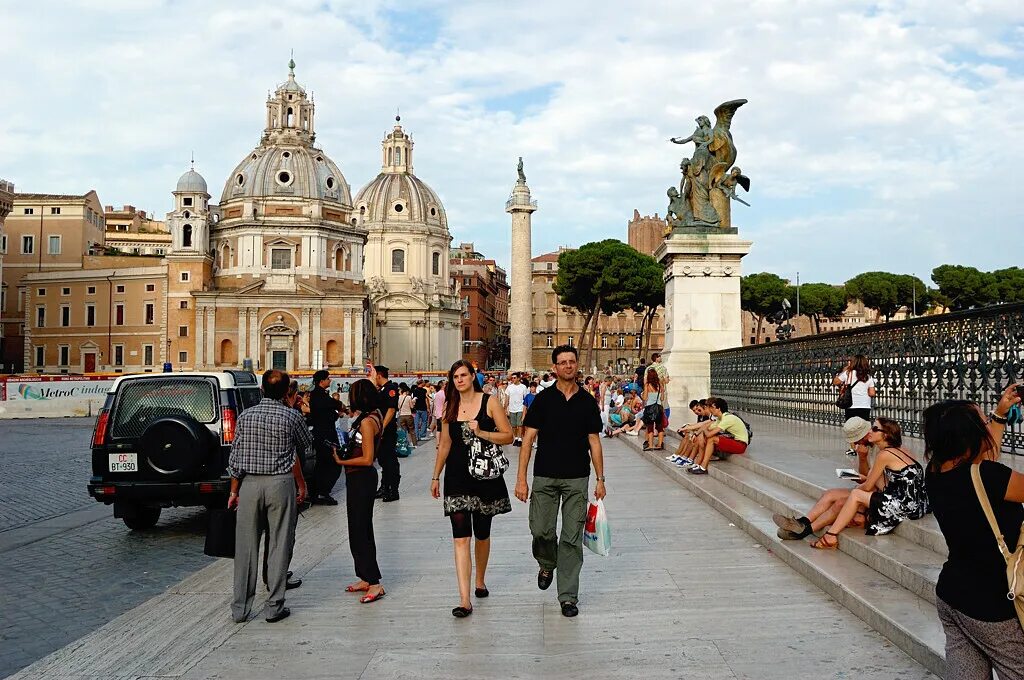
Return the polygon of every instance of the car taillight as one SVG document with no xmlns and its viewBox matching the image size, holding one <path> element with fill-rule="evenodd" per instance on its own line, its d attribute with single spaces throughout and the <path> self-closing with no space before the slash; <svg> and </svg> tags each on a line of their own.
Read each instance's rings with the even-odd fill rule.
<svg viewBox="0 0 1024 680">
<path fill-rule="evenodd" d="M 216 490 L 212 483 L 199 483 L 199 493 L 212 493 Z"/>
<path fill-rule="evenodd" d="M 105 495 L 113 495 L 116 491 L 116 487 L 112 486 L 106 486 L 104 487 L 98 487 L 96 490 L 98 494 Z"/>
<path fill-rule="evenodd" d="M 224 444 L 232 443 L 235 435 L 236 419 L 235 409 L 226 407 L 222 409 L 222 440 Z"/>
<path fill-rule="evenodd" d="M 109 413 L 106 409 L 102 409 L 99 414 L 94 432 L 93 445 L 95 447 L 99 447 L 104 445 L 108 425 Z"/>
</svg>

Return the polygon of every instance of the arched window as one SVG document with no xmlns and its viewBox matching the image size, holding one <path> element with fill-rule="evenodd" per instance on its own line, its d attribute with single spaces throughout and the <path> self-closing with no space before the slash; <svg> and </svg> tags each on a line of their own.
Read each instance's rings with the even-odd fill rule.
<svg viewBox="0 0 1024 680">
<path fill-rule="evenodd" d="M 226 339 L 221 342 L 220 351 L 220 359 L 219 364 L 223 366 L 234 366 L 237 362 L 237 358 L 234 346 L 231 340 Z"/>
<path fill-rule="evenodd" d="M 392 164 L 392 149 L 388 147 L 387 154 L 387 164 L 390 165 Z"/>
<path fill-rule="evenodd" d="M 192 246 L 192 227 L 189 223 L 183 226 L 183 247 L 188 248 Z"/>
<path fill-rule="evenodd" d="M 344 267 L 344 271 L 348 272 L 352 271 L 352 254 L 350 250 L 346 249 L 345 252 Z"/>
<path fill-rule="evenodd" d="M 401 149 L 396 147 L 395 152 L 395 165 L 401 165 Z"/>
<path fill-rule="evenodd" d="M 224 245 L 221 252 L 221 268 L 228 268 L 231 266 L 230 257 L 230 249 L 228 245 Z"/>
<path fill-rule="evenodd" d="M 340 355 L 339 347 L 337 341 L 333 340 L 329 340 L 326 345 L 326 363 L 332 366 L 336 366 L 342 364 L 342 359 Z"/>
<path fill-rule="evenodd" d="M 343 248 L 339 248 L 335 250 L 334 265 L 335 270 L 339 271 L 343 271 L 344 267 L 344 262 L 345 254 Z"/>
<path fill-rule="evenodd" d="M 401 249 L 393 249 L 391 255 L 391 269 L 392 273 L 405 273 L 405 252 Z"/>
<path fill-rule="evenodd" d="M 432 275 L 436 276 L 440 275 L 440 253 L 434 251 L 432 258 Z"/>
<path fill-rule="evenodd" d="M 288 106 L 286 116 L 286 127 L 293 127 L 293 117 L 294 119 L 293 109 Z"/>
</svg>

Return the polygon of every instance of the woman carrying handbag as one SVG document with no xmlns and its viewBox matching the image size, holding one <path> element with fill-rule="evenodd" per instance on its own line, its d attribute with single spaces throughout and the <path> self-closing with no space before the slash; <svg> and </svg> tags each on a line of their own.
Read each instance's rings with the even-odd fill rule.
<svg viewBox="0 0 1024 680">
<path fill-rule="evenodd" d="M 649 368 L 645 375 L 642 397 L 644 401 L 643 421 L 646 427 L 646 441 L 643 447 L 644 450 L 660 450 L 664 449 L 665 411 L 662 401 L 662 387 L 658 372 L 653 368 Z M 657 446 L 652 446 L 653 437 L 656 430 L 658 437 Z"/>
<path fill-rule="evenodd" d="M 445 409 L 439 428 L 439 443 L 431 485 L 431 494 L 435 499 L 440 497 L 440 477 L 444 471 L 444 513 L 451 521 L 454 545 L 454 555 L 460 600 L 459 605 L 452 610 L 453 617 L 464 618 L 473 613 L 473 606 L 470 597 L 470 578 L 473 567 L 470 550 L 470 539 L 475 535 L 476 580 L 474 593 L 478 599 L 489 596 L 485 578 L 490 549 L 491 519 L 496 515 L 511 512 L 511 505 L 504 478 L 493 464 L 505 457 L 491 445 L 507 445 L 513 441 L 512 428 L 498 400 L 482 393 L 482 389 L 475 379 L 471 363 L 459 359 L 450 368 L 445 389 Z M 493 478 L 479 479 L 474 474 L 497 474 Z M 485 450 L 494 457 L 483 460 L 478 454 Z"/>
</svg>

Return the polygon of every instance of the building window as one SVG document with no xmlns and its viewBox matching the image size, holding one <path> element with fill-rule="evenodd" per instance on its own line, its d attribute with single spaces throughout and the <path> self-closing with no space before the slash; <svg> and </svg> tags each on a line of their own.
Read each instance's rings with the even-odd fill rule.
<svg viewBox="0 0 1024 680">
<path fill-rule="evenodd" d="M 155 307 L 154 303 L 145 303 L 145 324 L 150 325 L 154 324 Z"/>
<path fill-rule="evenodd" d="M 71 325 L 70 320 L 71 316 L 70 311 L 70 307 L 66 305 L 62 305 L 60 309 L 61 309 L 61 327 L 68 327 Z"/>
<path fill-rule="evenodd" d="M 21 243 L 21 254 L 34 254 L 34 236 L 30 235 L 23 235 Z"/>
<path fill-rule="evenodd" d="M 574 337 L 572 336 L 568 336 L 567 345 L 571 347 L 574 346 Z"/>
<path fill-rule="evenodd" d="M 617 345 L 620 349 L 625 347 L 625 336 L 619 335 L 617 341 Z"/>
<path fill-rule="evenodd" d="M 88 286 L 87 289 L 87 294 L 92 295 L 96 294 L 96 287 L 94 286 Z"/>
<path fill-rule="evenodd" d="M 117 293 L 125 293 L 125 285 L 117 285 L 115 291 Z"/>
<path fill-rule="evenodd" d="M 602 335 L 601 340 L 601 348 L 603 349 L 607 349 L 608 347 L 608 338 L 606 335 Z"/>
<path fill-rule="evenodd" d="M 37 296 L 45 296 L 46 294 L 46 289 L 44 288 L 38 288 L 37 291 Z"/>
<path fill-rule="evenodd" d="M 186 271 L 182 271 L 181 273 L 180 271 L 180 281 L 183 282 L 189 282 L 190 278 L 190 272 Z"/>
<path fill-rule="evenodd" d="M 391 253 L 391 269 L 392 273 L 405 273 L 405 252 L 401 249 L 393 249 Z"/>
<path fill-rule="evenodd" d="M 273 248 L 271 251 L 271 269 L 291 269 L 291 250 L 284 248 Z"/>
<path fill-rule="evenodd" d="M 470 327 L 466 326 L 463 330 L 464 341 L 469 341 L 471 332 L 470 331 Z"/>
<path fill-rule="evenodd" d="M 635 336 L 635 346 L 636 350 L 641 348 L 641 343 L 642 339 L 640 335 Z"/>
<path fill-rule="evenodd" d="M 186 300 L 181 300 L 179 303 L 179 309 L 188 309 L 188 301 Z"/>
<path fill-rule="evenodd" d="M 188 325 L 180 325 L 178 329 L 178 337 L 188 337 Z"/>
<path fill-rule="evenodd" d="M 192 248 L 192 227 L 189 223 L 183 226 L 183 248 Z"/>
<path fill-rule="evenodd" d="M 463 279 L 463 285 L 466 286 L 471 286 L 472 284 L 472 278 L 468 277 L 467 277 Z"/>
<path fill-rule="evenodd" d="M 24 208 L 23 214 L 27 215 L 31 215 L 34 214 L 34 208 Z M 42 364 L 37 364 L 40 365 Z"/>
<path fill-rule="evenodd" d="M 40 367 L 44 366 L 45 360 L 45 345 L 41 346 L 35 346 L 35 366 Z"/>
<path fill-rule="evenodd" d="M 188 362 L 188 351 L 180 351 L 178 357 L 179 363 L 184 364 Z"/>
<path fill-rule="evenodd" d="M 70 347 L 67 345 L 59 345 L 59 366 L 64 367 L 68 366 L 70 363 Z"/>
<path fill-rule="evenodd" d="M 51 207 L 50 210 L 50 214 L 53 215 L 60 215 L 61 213 L 61 208 L 59 207 Z"/>
<path fill-rule="evenodd" d="M 61 236 L 57 235 L 49 235 L 48 238 L 48 254 L 53 255 L 59 255 L 61 252 Z"/>
<path fill-rule="evenodd" d="M 124 365 L 124 346 L 120 344 L 113 345 L 113 365 L 119 367 Z"/>
<path fill-rule="evenodd" d="M 152 284 L 146 284 L 146 291 L 149 292 L 154 292 L 155 290 L 155 284 L 150 283 Z"/>
<path fill-rule="evenodd" d="M 154 353 L 154 349 L 153 345 L 147 344 L 148 345 L 143 345 L 143 349 L 144 357 L 143 356 L 144 365 L 149 366 L 153 365 Z"/>
<path fill-rule="evenodd" d="M 549 271 L 553 270 L 553 263 L 549 262 L 548 262 L 546 266 L 546 269 Z"/>
<path fill-rule="evenodd" d="M 183 200 L 183 205 L 186 206 L 193 206 L 193 198 L 191 197 L 184 197 Z"/>
<path fill-rule="evenodd" d="M 7 235 L 2 235 L 0 238 L 0 253 L 5 254 L 7 253 L 7 248 L 8 240 Z"/>
<path fill-rule="evenodd" d="M 553 348 L 553 336 L 547 334 L 546 339 L 546 347 L 549 348 Z"/>
<path fill-rule="evenodd" d="M 440 275 L 440 253 L 434 252 L 432 256 L 432 275 L 436 276 Z"/>
<path fill-rule="evenodd" d="M 63 287 L 61 290 L 61 294 L 62 296 L 66 296 L 70 295 L 71 289 L 68 287 Z"/>
<path fill-rule="evenodd" d="M 86 326 L 95 326 L 96 320 L 95 305 L 89 303 L 86 307 Z"/>
<path fill-rule="evenodd" d="M 119 326 L 124 325 L 124 304 L 116 304 L 115 307 L 115 325 Z"/>
<path fill-rule="evenodd" d="M 45 319 L 46 315 L 44 306 L 38 306 L 36 310 L 36 328 L 45 328 Z"/>
</svg>

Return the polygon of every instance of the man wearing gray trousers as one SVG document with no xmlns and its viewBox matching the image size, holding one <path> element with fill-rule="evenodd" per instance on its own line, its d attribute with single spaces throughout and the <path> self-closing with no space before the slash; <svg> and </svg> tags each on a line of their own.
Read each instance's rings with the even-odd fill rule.
<svg viewBox="0 0 1024 680">
<path fill-rule="evenodd" d="M 305 501 L 306 487 L 297 453 L 307 450 L 313 442 L 301 413 L 284 405 L 290 378 L 286 372 L 268 369 L 263 376 L 263 399 L 256 405 L 245 410 L 239 416 L 228 464 L 231 483 L 228 508 L 237 510 L 232 617 L 235 622 L 245 622 L 251 613 L 260 567 L 259 549 L 261 528 L 267 531 L 267 584 L 269 593 L 265 608 L 266 620 L 272 623 L 290 616 L 290 610 L 284 606 L 287 575 L 294 538 L 297 505 Z"/>
</svg>

